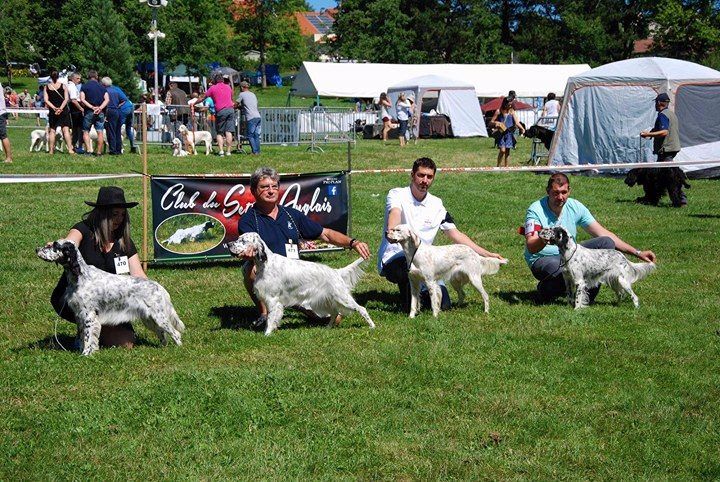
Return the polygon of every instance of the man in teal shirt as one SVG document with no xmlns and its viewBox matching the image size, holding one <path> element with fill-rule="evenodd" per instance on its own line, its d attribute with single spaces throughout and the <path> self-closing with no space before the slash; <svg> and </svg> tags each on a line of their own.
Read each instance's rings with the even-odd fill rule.
<svg viewBox="0 0 720 482">
<path fill-rule="evenodd" d="M 570 197 L 570 185 L 568 177 L 560 172 L 549 177 L 546 190 L 547 196 L 535 202 L 528 208 L 525 219 L 524 232 L 526 240 L 525 259 L 529 266 L 534 277 L 539 280 L 537 288 L 541 300 L 548 300 L 565 294 L 566 290 L 560 263 L 561 260 L 557 246 L 549 245 L 537 235 L 540 229 L 557 226 L 563 226 L 571 237 L 576 239 L 578 225 L 594 238 L 580 244 L 589 249 L 616 249 L 624 253 L 633 255 L 647 262 L 655 262 L 656 256 L 651 250 L 643 251 L 636 249 L 602 226 L 582 203 Z M 590 290 L 590 299 L 593 300 L 600 288 Z"/>
</svg>

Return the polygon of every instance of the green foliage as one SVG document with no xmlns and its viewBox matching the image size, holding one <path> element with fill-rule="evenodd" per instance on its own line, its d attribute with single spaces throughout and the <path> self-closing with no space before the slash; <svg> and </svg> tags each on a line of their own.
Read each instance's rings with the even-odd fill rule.
<svg viewBox="0 0 720 482">
<path fill-rule="evenodd" d="M 703 0 L 660 0 L 656 7 L 656 13 L 653 19 L 653 27 L 654 39 L 652 50 L 662 55 L 697 62 L 708 60 L 717 64 L 715 60 L 720 53 L 720 3 Z"/>
<path fill-rule="evenodd" d="M 29 48 L 31 36 L 31 31 L 28 26 L 31 18 L 31 11 L 26 0 L 3 0 L 0 4 L 0 61 L 28 62 L 35 59 L 33 53 Z"/>
</svg>

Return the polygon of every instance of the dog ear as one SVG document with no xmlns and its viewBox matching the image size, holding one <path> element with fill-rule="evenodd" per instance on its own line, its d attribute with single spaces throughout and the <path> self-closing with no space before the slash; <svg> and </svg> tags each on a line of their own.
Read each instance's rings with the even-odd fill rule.
<svg viewBox="0 0 720 482">
<path fill-rule="evenodd" d="M 414 230 L 410 229 L 409 228 L 409 232 L 413 242 L 415 246 L 419 246 L 420 244 L 420 239 L 418 235 L 416 234 Z"/>
<path fill-rule="evenodd" d="M 564 228 L 558 226 L 558 227 L 555 228 L 555 235 L 557 242 L 558 247 L 561 248 L 565 248 L 567 245 L 569 236 L 568 235 Z"/>
<path fill-rule="evenodd" d="M 66 267 L 76 276 L 80 276 L 81 272 L 80 267 L 77 256 L 77 250 L 75 246 L 70 242 L 62 244 L 61 250 L 64 256 L 67 261 Z"/>
</svg>

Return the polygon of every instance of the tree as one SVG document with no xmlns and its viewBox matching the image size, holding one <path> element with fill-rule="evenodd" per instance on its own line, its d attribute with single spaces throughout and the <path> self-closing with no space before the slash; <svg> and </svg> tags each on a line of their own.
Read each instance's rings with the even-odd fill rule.
<svg viewBox="0 0 720 482">
<path fill-rule="evenodd" d="M 706 0 L 693 0 L 689 1 L 673 0 L 661 0 L 656 6 L 656 11 L 653 17 L 653 41 L 652 52 L 670 57 L 698 62 L 715 63 L 720 53 L 720 3 Z"/>
<path fill-rule="evenodd" d="M 256 46 L 260 53 L 260 67 L 263 88 L 267 86 L 265 66 L 267 58 L 268 50 L 273 50 L 275 58 L 281 58 L 293 52 L 308 53 L 303 40 L 299 33 L 299 28 L 294 20 L 287 19 L 296 11 L 311 9 L 304 0 L 232 0 L 229 6 L 229 10 L 235 21 L 235 32 L 245 32 L 249 37 L 251 46 Z M 283 36 L 283 40 L 292 42 L 292 46 L 278 41 L 278 36 L 285 32 L 289 29 L 297 30 L 298 35 Z"/>
<path fill-rule="evenodd" d="M 30 16 L 30 14 L 27 2 L 23 0 L 3 0 L 0 4 L 0 46 L 2 49 L 2 57 L 6 65 L 8 80 L 8 84 L 12 87 L 12 76 L 11 61 L 19 61 L 26 62 L 32 59 L 33 54 L 29 47 L 32 34 L 28 26 L 27 20 Z"/>
<path fill-rule="evenodd" d="M 103 76 L 111 76 L 114 84 L 118 85 L 131 96 L 136 97 L 138 92 L 137 78 L 134 73 L 134 62 L 127 39 L 128 34 L 121 17 L 117 13 L 111 0 L 68 0 L 63 7 L 58 31 L 63 32 L 63 48 L 52 61 L 55 65 L 62 66 L 72 64 L 81 70 L 95 69 Z"/>
</svg>

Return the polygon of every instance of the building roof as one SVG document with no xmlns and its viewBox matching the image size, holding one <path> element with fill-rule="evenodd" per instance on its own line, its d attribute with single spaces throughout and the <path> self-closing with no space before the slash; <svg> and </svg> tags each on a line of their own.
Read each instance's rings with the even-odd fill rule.
<svg viewBox="0 0 720 482">
<path fill-rule="evenodd" d="M 300 27 L 301 34 L 306 36 L 313 35 L 328 35 L 332 33 L 332 29 L 334 22 L 335 9 L 333 9 L 316 12 L 296 12 L 295 17 Z"/>
</svg>

